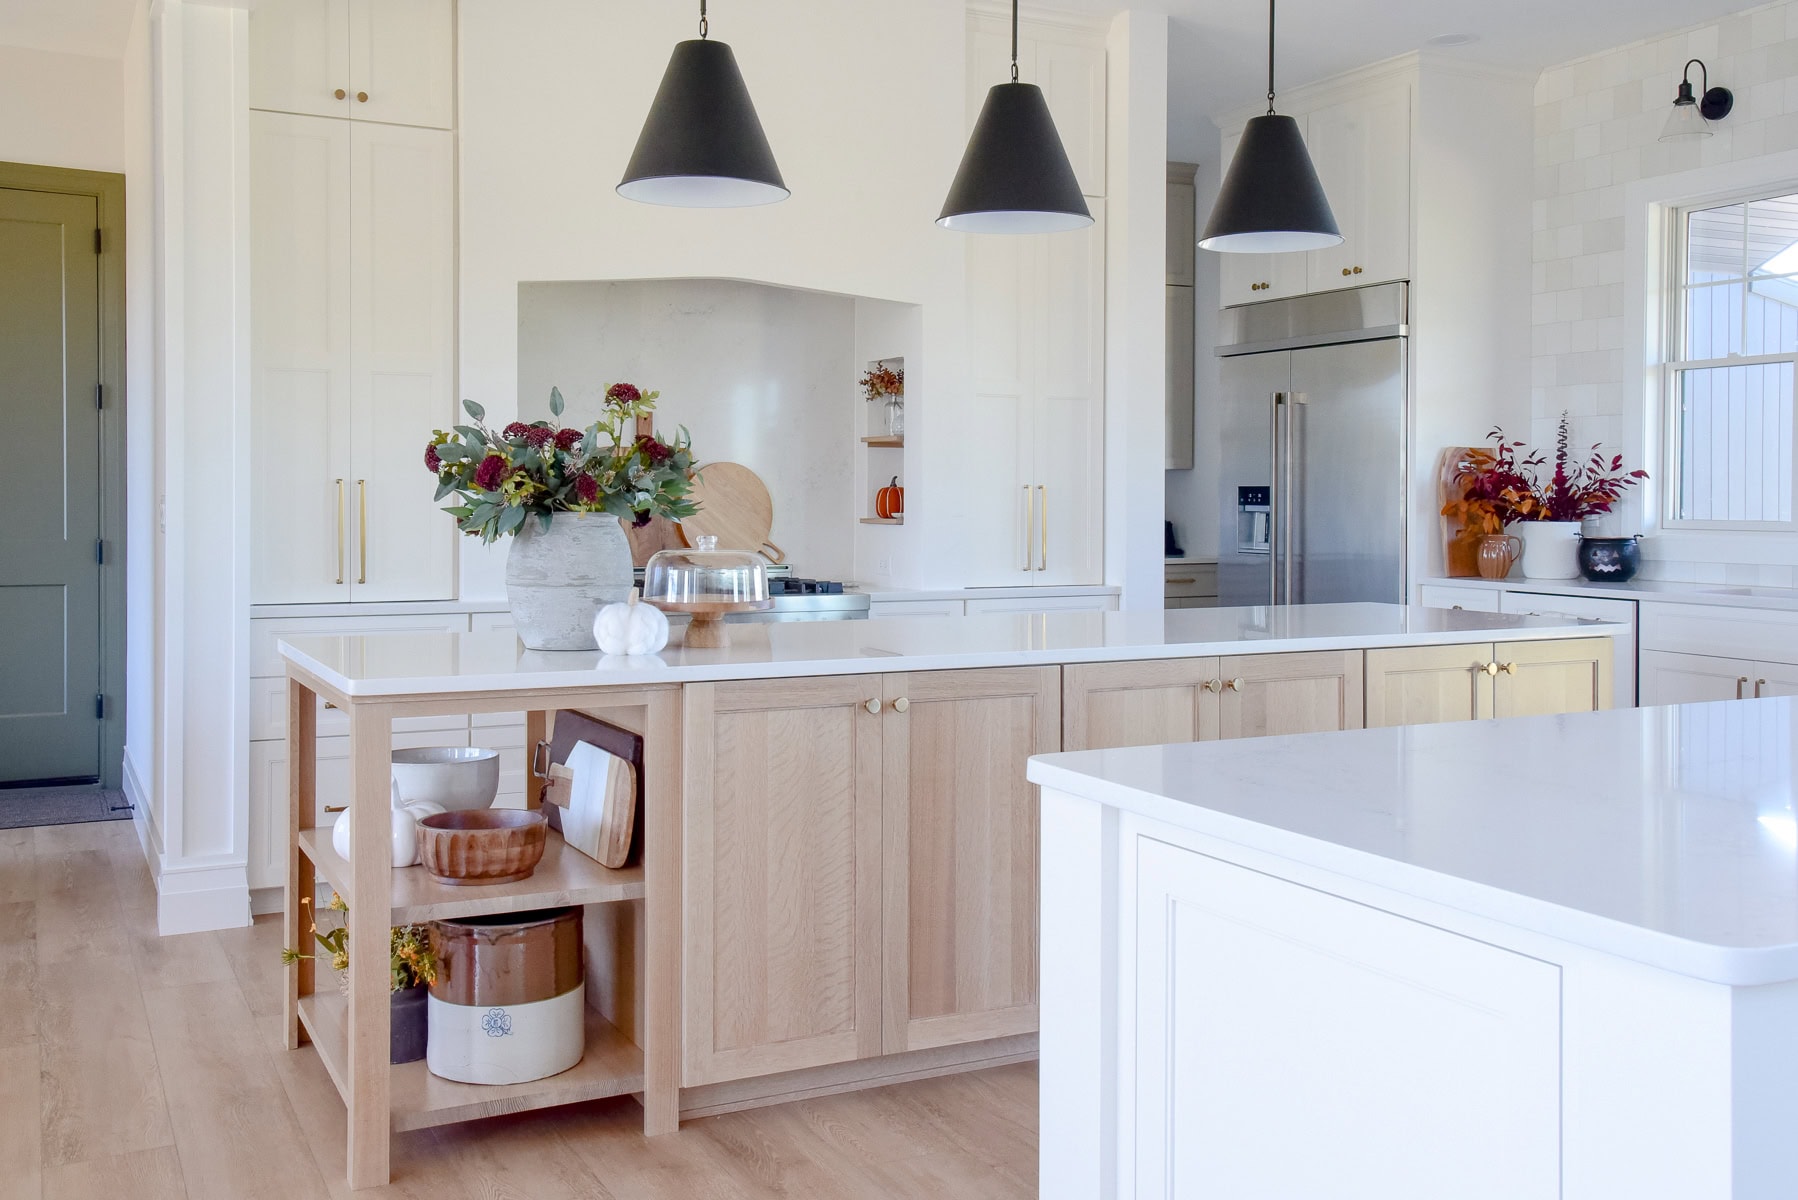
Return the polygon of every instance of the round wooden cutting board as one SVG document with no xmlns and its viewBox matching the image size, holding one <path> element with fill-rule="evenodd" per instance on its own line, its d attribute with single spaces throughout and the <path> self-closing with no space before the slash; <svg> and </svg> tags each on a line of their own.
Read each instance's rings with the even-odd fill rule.
<svg viewBox="0 0 1798 1200">
<path fill-rule="evenodd" d="M 772 499 L 764 482 L 749 468 L 736 463 L 719 462 L 701 465 L 689 496 L 700 505 L 700 511 L 678 523 L 682 539 L 691 548 L 701 535 L 717 536 L 719 549 L 762 551 L 776 564 L 785 561 L 784 552 L 769 540 L 773 519 Z"/>
</svg>

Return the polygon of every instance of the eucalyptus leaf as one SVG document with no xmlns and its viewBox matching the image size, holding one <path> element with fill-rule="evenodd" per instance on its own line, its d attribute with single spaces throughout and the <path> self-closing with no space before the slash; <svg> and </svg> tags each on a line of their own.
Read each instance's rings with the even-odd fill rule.
<svg viewBox="0 0 1798 1200">
<path fill-rule="evenodd" d="M 485 414 L 484 407 L 477 403 L 468 399 L 464 399 L 463 404 L 464 408 L 472 418 L 478 422 L 484 420 Z"/>
<path fill-rule="evenodd" d="M 559 418 L 564 412 L 565 404 L 564 399 L 558 387 L 552 387 L 549 404 L 550 411 L 552 415 Z"/>
</svg>

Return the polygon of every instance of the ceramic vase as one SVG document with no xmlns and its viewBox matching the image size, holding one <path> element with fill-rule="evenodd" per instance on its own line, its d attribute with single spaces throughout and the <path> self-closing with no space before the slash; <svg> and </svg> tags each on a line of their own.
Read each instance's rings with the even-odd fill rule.
<svg viewBox="0 0 1798 1200">
<path fill-rule="evenodd" d="M 1533 579 L 1573 579 L 1579 576 L 1578 551 L 1581 527 L 1579 522 L 1525 521 L 1512 526 L 1521 540 L 1523 547 L 1520 564 L 1524 576 Z"/>
<path fill-rule="evenodd" d="M 1492 580 L 1501 580 L 1507 577 L 1513 565 L 1522 553 L 1522 543 L 1518 537 L 1501 534 L 1491 534 L 1481 537 L 1476 554 L 1476 565 L 1480 577 Z"/>
<path fill-rule="evenodd" d="M 626 600 L 633 587 L 632 557 L 620 520 L 604 513 L 555 513 L 546 532 L 537 516 L 528 517 L 512 540 L 506 567 L 508 603 L 517 633 L 527 650 L 595 650 L 594 621 L 601 607 Z"/>
</svg>

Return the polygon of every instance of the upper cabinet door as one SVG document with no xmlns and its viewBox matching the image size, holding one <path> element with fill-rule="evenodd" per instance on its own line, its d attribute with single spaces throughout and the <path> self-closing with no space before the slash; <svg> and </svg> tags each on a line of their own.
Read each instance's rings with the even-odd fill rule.
<svg viewBox="0 0 1798 1200">
<path fill-rule="evenodd" d="M 1033 429 L 1032 482 L 1036 504 L 1035 570 L 1029 582 L 1036 584 L 1095 584 L 1102 581 L 1105 354 L 1104 347 L 1106 206 L 1102 198 L 1087 199 L 1096 223 L 1087 229 L 1037 236 L 1043 258 L 1037 350 L 1038 374 Z"/>
<path fill-rule="evenodd" d="M 252 542 L 251 595 L 256 604 L 350 601 L 353 566 L 348 523 L 351 498 L 350 265 L 349 175 L 351 126 L 347 122 L 270 112 L 254 112 L 250 121 L 252 340 L 252 521 L 259 534 Z"/>
<path fill-rule="evenodd" d="M 1307 255 L 1302 253 L 1268 254 L 1220 253 L 1220 306 L 1228 307 L 1305 294 L 1307 288 Z M 1239 133 L 1225 137 L 1221 147 L 1221 162 L 1227 174 L 1241 137 Z M 1305 118 L 1297 117 L 1302 131 L 1306 124 Z"/>
<path fill-rule="evenodd" d="M 250 104 L 251 108 L 320 116 L 347 117 L 353 104 L 349 41 L 349 0 L 266 0 L 253 11 L 249 24 Z"/>
<path fill-rule="evenodd" d="M 454 422 L 454 216 L 453 135 L 444 131 L 360 123 L 350 127 L 351 337 L 350 353 L 354 464 L 352 490 L 355 598 L 360 601 L 415 601 L 453 598 L 455 594 L 455 534 L 450 518 L 440 511 L 429 476 L 416 469 L 417 458 L 434 432 Z"/>
<path fill-rule="evenodd" d="M 1167 258 L 1165 283 L 1174 286 L 1195 286 L 1196 229 L 1196 201 L 1194 177 L 1196 169 L 1195 164 L 1170 162 L 1168 166 L 1167 205 Z"/>
<path fill-rule="evenodd" d="M 1088 198 L 1105 196 L 1106 113 L 1107 107 L 1106 53 L 1103 47 L 1037 38 L 1034 48 L 1035 74 L 1023 76 L 1023 82 L 1036 82 L 1043 90 L 1061 140 L 1083 191 Z"/>
<path fill-rule="evenodd" d="M 1409 278 L 1410 227 L 1410 89 L 1400 84 L 1309 114 L 1308 141 L 1318 173 L 1345 239 L 1341 245 L 1310 254 L 1310 291 L 1322 291 Z"/>
<path fill-rule="evenodd" d="M 349 0 L 349 66 L 353 87 L 351 116 L 361 120 L 449 129 L 454 124 L 454 13 L 452 0 Z"/>
</svg>

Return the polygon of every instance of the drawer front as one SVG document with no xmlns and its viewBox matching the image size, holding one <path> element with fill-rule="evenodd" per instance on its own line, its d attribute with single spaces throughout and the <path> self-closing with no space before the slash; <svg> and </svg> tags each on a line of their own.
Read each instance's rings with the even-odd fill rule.
<svg viewBox="0 0 1798 1200">
<path fill-rule="evenodd" d="M 869 618 L 908 617 L 923 616 L 940 617 L 965 615 L 964 601 L 944 599 L 940 600 L 890 601 L 870 602 Z"/>
<path fill-rule="evenodd" d="M 1502 595 L 1499 612 L 1523 615 L 1561 616 L 1604 620 L 1634 625 L 1637 617 L 1637 603 L 1631 600 L 1506 590 Z"/>
<path fill-rule="evenodd" d="M 1052 595 L 971 599 L 966 602 L 967 615 L 998 613 L 1033 613 L 1066 611 L 1099 612 L 1117 611 L 1118 599 L 1115 595 L 1097 595 L 1081 596 Z"/>
<path fill-rule="evenodd" d="M 1641 606 L 1639 639 L 1642 649 L 1798 664 L 1798 613 L 1780 611 L 1644 602 Z"/>
<path fill-rule="evenodd" d="M 250 682 L 250 737 L 252 741 L 285 740 L 287 729 L 287 681 L 284 676 L 252 678 Z M 461 731 L 468 727 L 469 718 L 464 713 L 394 719 L 394 732 Z M 348 736 L 349 726 L 347 714 L 318 698 L 317 703 L 317 734 L 322 737 Z"/>
<path fill-rule="evenodd" d="M 1166 564 L 1165 575 L 1165 594 L 1168 599 L 1194 597 L 1214 597 L 1218 596 L 1217 565 L 1213 563 Z"/>
<path fill-rule="evenodd" d="M 469 618 L 465 613 L 297 618 L 288 617 L 255 619 L 251 620 L 250 673 L 252 678 L 280 677 L 285 675 L 283 661 L 278 650 L 279 639 L 297 636 L 340 636 L 380 632 L 413 632 L 460 633 L 469 631 Z"/>
<path fill-rule="evenodd" d="M 1500 593 L 1491 589 L 1449 587 L 1437 585 L 1425 585 L 1420 590 L 1420 601 L 1426 607 L 1487 612 L 1499 612 Z"/>
</svg>

